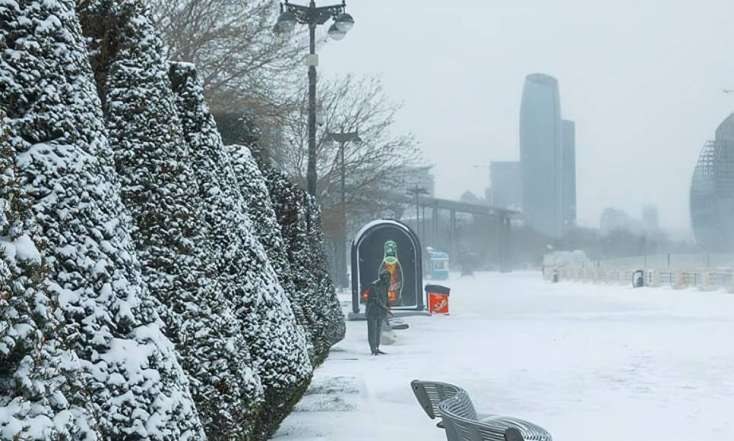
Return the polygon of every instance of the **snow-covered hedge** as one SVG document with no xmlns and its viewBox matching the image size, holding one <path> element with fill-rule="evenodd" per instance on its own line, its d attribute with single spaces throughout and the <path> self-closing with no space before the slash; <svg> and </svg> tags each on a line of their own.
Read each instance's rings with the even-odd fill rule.
<svg viewBox="0 0 734 441">
<path fill-rule="evenodd" d="M 258 441 L 268 439 L 308 386 L 314 366 L 343 335 L 344 322 L 325 268 L 317 209 L 301 191 L 276 172 L 279 194 L 271 199 L 268 182 L 246 150 L 225 150 L 192 65 L 166 62 L 161 43 L 149 19 L 146 0 L 0 0 L 0 439 L 107 440 L 231 440 Z"/>
<path fill-rule="evenodd" d="M 316 357 L 310 330 L 315 319 L 305 314 L 302 305 L 303 299 L 301 293 L 295 288 L 294 275 L 291 269 L 286 246 L 282 236 L 281 227 L 274 211 L 265 179 L 248 147 L 239 145 L 229 145 L 226 149 L 231 158 L 233 168 L 237 177 L 239 188 L 247 203 L 248 213 L 253 222 L 254 231 L 260 241 L 263 245 L 283 287 L 288 297 L 297 320 L 308 339 L 310 357 L 313 361 Z"/>
<path fill-rule="evenodd" d="M 210 245 L 211 230 L 212 200 L 221 196 L 210 192 L 205 183 L 200 182 L 199 157 L 205 153 L 189 147 L 171 88 L 161 42 L 157 37 L 143 2 L 134 0 L 117 2 L 101 1 L 87 3 L 82 11 L 86 32 L 93 40 L 94 65 L 99 83 L 97 88 L 104 93 L 105 115 L 115 155 L 116 169 L 122 180 L 123 201 L 133 215 L 136 226 L 135 243 L 144 265 L 144 275 L 152 291 L 162 304 L 161 314 L 191 382 L 193 395 L 210 439 L 250 439 L 263 403 L 263 390 L 255 363 L 250 354 L 247 322 L 240 316 L 241 307 L 238 296 L 233 296 L 231 282 L 223 278 L 217 263 L 221 256 Z M 203 171 L 215 175 L 216 169 Z"/>
<path fill-rule="evenodd" d="M 313 284 L 316 295 L 321 304 L 319 323 L 328 325 L 324 330 L 325 343 L 330 347 L 343 339 L 346 331 L 346 326 L 341 306 L 336 294 L 335 286 L 328 272 L 327 256 L 323 248 L 324 241 L 320 209 L 313 196 L 305 195 L 304 203 L 305 207 L 308 244 L 312 258 L 307 261 L 308 272 L 313 278 Z"/>
<path fill-rule="evenodd" d="M 209 233 L 199 245 L 209 251 L 226 297 L 234 300 L 259 375 L 265 392 L 265 404 L 256 428 L 257 436 L 269 436 L 300 397 L 310 382 L 312 368 L 308 357 L 305 336 L 298 326 L 289 301 L 270 262 L 263 246 L 254 234 L 255 229 L 248 214 L 248 206 L 240 190 L 230 157 L 225 151 L 214 121 L 204 101 L 203 90 L 192 64 L 172 63 L 170 72 L 184 134 L 191 151 L 191 160 L 199 186 L 205 224 L 210 227 Z"/>
<path fill-rule="evenodd" d="M 299 299 L 315 352 L 315 363 L 320 363 L 326 357 L 331 346 L 343 338 L 345 331 L 344 317 L 338 302 L 333 284 L 330 280 L 327 271 L 327 260 L 320 243 L 321 237 L 318 209 L 304 191 L 290 181 L 284 173 L 264 164 L 260 164 L 265 176 L 268 189 L 286 246 L 291 272 L 292 283 Z"/>
<path fill-rule="evenodd" d="M 2 154 L 3 181 L 11 184 L 1 192 L 2 214 L 0 225 L 3 261 L 12 274 L 10 282 L 2 287 L 2 342 L 0 346 L 0 434 L 3 439 L 200 439 L 204 437 L 185 377 L 170 341 L 161 333 L 163 325 L 156 312 L 157 302 L 148 293 L 130 237 L 130 218 L 123 205 L 91 71 L 72 0 L 19 1 L 0 1 L 0 100 L 6 112 L 10 138 Z"/>
</svg>

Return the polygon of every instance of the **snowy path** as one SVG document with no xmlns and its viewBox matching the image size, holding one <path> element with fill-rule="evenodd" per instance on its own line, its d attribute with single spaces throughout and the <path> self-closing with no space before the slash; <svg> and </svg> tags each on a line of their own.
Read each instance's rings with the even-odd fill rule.
<svg viewBox="0 0 734 441">
<path fill-rule="evenodd" d="M 450 381 L 467 388 L 480 412 L 506 414 L 526 418 L 549 429 L 557 441 L 619 441 L 623 440 L 688 441 L 696 439 L 734 440 L 734 424 L 731 420 L 734 395 L 734 295 L 663 289 L 634 290 L 624 287 L 564 283 L 550 286 L 533 272 L 506 275 L 488 274 L 450 280 L 452 316 L 406 318 L 412 328 L 398 333 L 399 342 L 383 348 L 390 355 L 373 358 L 368 353 L 365 322 L 349 322 L 346 340 L 338 344 L 323 367 L 317 370 L 311 389 L 275 436 L 276 441 L 446 440 L 442 431 L 433 427 L 412 396 L 409 383 L 414 378 Z"/>
</svg>

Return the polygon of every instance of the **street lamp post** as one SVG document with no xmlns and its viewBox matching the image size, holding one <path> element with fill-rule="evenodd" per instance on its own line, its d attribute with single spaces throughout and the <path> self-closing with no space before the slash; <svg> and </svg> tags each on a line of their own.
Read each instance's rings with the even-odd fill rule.
<svg viewBox="0 0 734 441">
<path fill-rule="evenodd" d="M 421 240 L 423 240 L 423 235 L 421 231 L 420 214 L 420 195 L 425 195 L 429 194 L 426 188 L 416 185 L 407 190 L 407 193 L 415 197 L 416 211 L 416 233 L 419 234 Z"/>
<path fill-rule="evenodd" d="M 346 204 L 346 187 L 345 156 L 345 145 L 350 142 L 361 143 L 362 141 L 357 132 L 343 132 L 337 133 L 327 132 L 325 139 L 339 143 L 340 173 L 340 189 L 341 193 L 340 198 L 340 217 L 339 229 L 336 247 L 336 258 L 335 263 L 337 275 L 337 285 L 341 287 L 348 287 L 346 275 L 347 271 L 346 250 L 347 221 Z"/>
<path fill-rule="evenodd" d="M 354 25 L 354 20 L 351 15 L 345 12 L 346 5 L 345 1 L 338 5 L 334 5 L 317 7 L 314 0 L 311 0 L 308 6 L 293 4 L 286 0 L 280 6 L 281 12 L 274 28 L 275 33 L 288 33 L 292 31 L 297 23 L 309 25 L 309 55 L 307 59 L 308 71 L 308 152 L 307 179 L 307 192 L 313 196 L 317 196 L 316 142 L 316 68 L 318 61 L 315 50 L 316 46 L 315 37 L 316 27 L 327 22 L 332 17 L 335 22 L 329 27 L 328 34 L 332 39 L 341 40 Z"/>
</svg>

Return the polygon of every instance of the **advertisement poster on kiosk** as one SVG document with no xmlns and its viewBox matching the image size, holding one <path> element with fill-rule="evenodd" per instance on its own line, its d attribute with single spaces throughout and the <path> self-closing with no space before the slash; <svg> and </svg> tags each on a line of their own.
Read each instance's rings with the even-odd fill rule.
<svg viewBox="0 0 734 441">
<path fill-rule="evenodd" d="M 424 310 L 422 283 L 422 265 L 421 248 L 417 235 L 406 225 L 396 220 L 378 220 L 365 225 L 356 236 L 352 246 L 352 278 L 353 312 L 359 313 L 360 305 L 364 305 L 366 289 L 385 272 L 389 274 L 388 302 L 392 309 L 407 309 Z"/>
</svg>

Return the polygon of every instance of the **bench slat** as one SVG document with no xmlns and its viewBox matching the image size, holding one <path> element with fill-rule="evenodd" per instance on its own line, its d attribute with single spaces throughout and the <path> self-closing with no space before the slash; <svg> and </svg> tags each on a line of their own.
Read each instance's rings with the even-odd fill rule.
<svg viewBox="0 0 734 441">
<path fill-rule="evenodd" d="M 440 402 L 453 397 L 462 389 L 459 387 L 448 383 L 428 381 L 413 380 L 411 384 L 414 394 L 422 408 L 432 420 L 440 416 L 438 409 Z"/>
<path fill-rule="evenodd" d="M 543 428 L 527 421 L 517 418 L 496 416 L 483 420 L 477 420 L 474 408 L 468 395 L 464 390 L 460 390 L 455 396 L 439 403 L 439 412 L 446 430 L 448 441 L 552 441 L 551 435 Z"/>
</svg>

